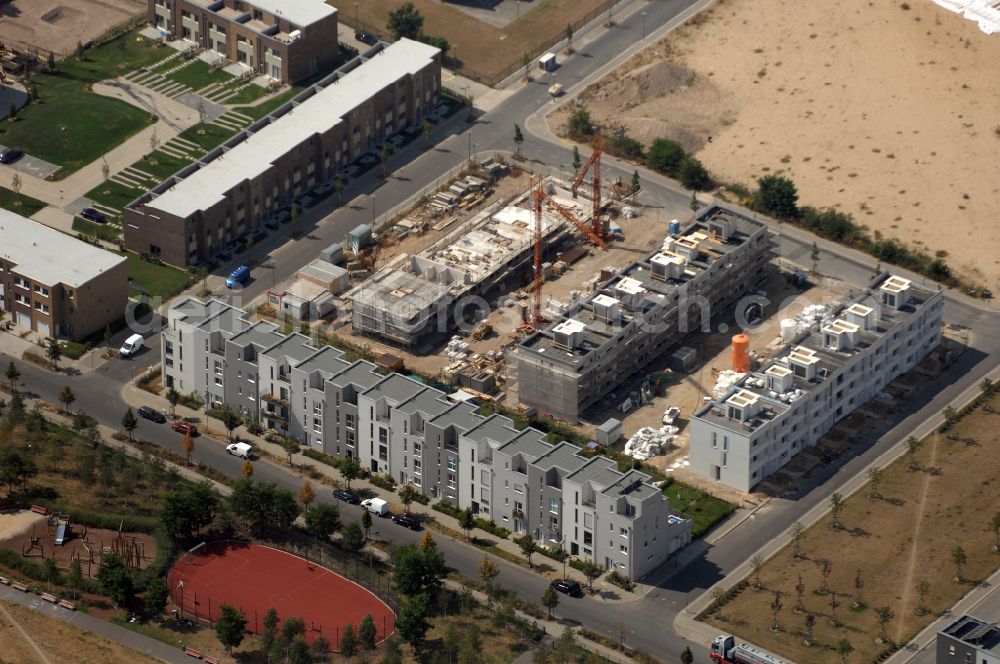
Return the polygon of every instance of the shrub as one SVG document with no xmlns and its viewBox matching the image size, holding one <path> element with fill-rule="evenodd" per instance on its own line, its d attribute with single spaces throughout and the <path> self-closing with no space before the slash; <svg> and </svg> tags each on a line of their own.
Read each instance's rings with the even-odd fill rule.
<svg viewBox="0 0 1000 664">
<path fill-rule="evenodd" d="M 578 106 L 571 114 L 567 122 L 568 129 L 571 137 L 584 137 L 592 135 L 594 131 L 594 127 L 589 112 L 585 106 Z"/>
<path fill-rule="evenodd" d="M 461 517 L 462 510 L 454 506 L 450 503 L 444 500 L 440 500 L 432 506 L 432 509 L 440 512 L 457 519 Z"/>
<path fill-rule="evenodd" d="M 388 491 L 395 491 L 396 483 L 389 475 L 374 474 L 368 479 L 371 483 L 378 487 Z"/>
<path fill-rule="evenodd" d="M 685 187 L 692 190 L 701 191 L 707 190 L 711 188 L 713 184 L 711 177 L 702 163 L 697 159 L 689 155 L 681 161 L 678 173 L 678 178 Z"/>
<path fill-rule="evenodd" d="M 686 155 L 685 151 L 677 141 L 665 138 L 655 138 L 647 151 L 647 158 L 651 166 L 656 170 L 672 177 L 676 176 Z"/>
<path fill-rule="evenodd" d="M 614 570 L 608 574 L 606 578 L 609 582 L 622 588 L 627 591 L 631 592 L 636 585 L 634 581 Z"/>
<path fill-rule="evenodd" d="M 475 518 L 476 527 L 503 539 L 508 539 L 511 533 L 509 529 L 496 525 L 494 522 L 481 518 Z"/>
<path fill-rule="evenodd" d="M 552 547 L 548 547 L 539 545 L 536 552 L 559 562 L 565 561 L 568 555 L 565 551 Z"/>
<path fill-rule="evenodd" d="M 795 185 L 789 178 L 775 175 L 767 175 L 758 179 L 758 188 L 754 198 L 755 206 L 759 209 L 782 219 L 792 219 L 797 217 L 799 212 L 797 205 L 798 195 Z"/>
</svg>

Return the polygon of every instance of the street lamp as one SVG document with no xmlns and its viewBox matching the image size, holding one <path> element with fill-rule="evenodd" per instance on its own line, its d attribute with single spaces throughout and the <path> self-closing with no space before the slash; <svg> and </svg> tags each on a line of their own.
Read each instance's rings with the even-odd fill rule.
<svg viewBox="0 0 1000 664">
<path fill-rule="evenodd" d="M 642 11 L 641 13 L 642 21 L 642 40 L 646 39 L 645 38 L 645 21 L 647 13 L 646 11 Z"/>
<path fill-rule="evenodd" d="M 563 556 L 563 573 L 562 578 L 566 579 L 566 568 L 567 560 L 568 556 L 566 555 L 565 546 L 565 542 L 566 538 L 564 534 L 560 542 L 560 548 L 562 552 Z"/>
</svg>

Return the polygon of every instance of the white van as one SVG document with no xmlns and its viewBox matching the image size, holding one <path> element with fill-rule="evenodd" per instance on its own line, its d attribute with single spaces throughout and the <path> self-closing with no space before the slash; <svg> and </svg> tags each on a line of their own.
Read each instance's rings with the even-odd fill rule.
<svg viewBox="0 0 1000 664">
<path fill-rule="evenodd" d="M 361 502 L 361 507 L 377 516 L 384 517 L 388 515 L 389 511 L 389 505 L 386 500 L 379 498 L 371 498 Z"/>
<path fill-rule="evenodd" d="M 138 334 L 134 334 L 128 337 L 119 351 L 119 355 L 122 357 L 129 357 L 137 353 L 144 346 L 144 339 L 142 335 Z"/>
<path fill-rule="evenodd" d="M 227 446 L 228 453 L 245 459 L 250 459 L 253 452 L 253 447 L 251 444 L 244 442 L 237 442 Z"/>
</svg>

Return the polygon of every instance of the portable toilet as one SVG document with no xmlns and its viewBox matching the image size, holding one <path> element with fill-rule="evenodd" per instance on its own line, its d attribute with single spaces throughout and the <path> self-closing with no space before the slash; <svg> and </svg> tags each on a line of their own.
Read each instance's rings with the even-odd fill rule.
<svg viewBox="0 0 1000 664">
<path fill-rule="evenodd" d="M 554 71 L 558 66 L 556 54 L 551 52 L 548 52 L 541 56 L 538 61 L 539 67 L 541 70 L 548 72 Z"/>
</svg>

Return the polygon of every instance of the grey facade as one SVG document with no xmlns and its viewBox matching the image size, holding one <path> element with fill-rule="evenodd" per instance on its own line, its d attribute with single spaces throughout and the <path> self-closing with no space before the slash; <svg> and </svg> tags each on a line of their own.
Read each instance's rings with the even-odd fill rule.
<svg viewBox="0 0 1000 664">
<path fill-rule="evenodd" d="M 786 464 L 796 453 L 815 443 L 839 421 L 879 394 L 891 380 L 915 367 L 941 340 L 943 293 L 885 273 L 825 319 L 811 324 L 764 366 L 746 376 L 721 402 L 713 401 L 697 410 L 691 420 L 690 449 L 691 471 L 741 491 L 747 491 Z"/>
<path fill-rule="evenodd" d="M 517 533 L 531 533 L 541 544 L 593 559 L 635 579 L 646 574 L 690 541 L 691 521 L 671 513 L 668 500 L 643 473 L 618 471 L 615 462 L 600 457 L 587 458 L 573 444 L 548 442 L 546 434 L 533 428 L 517 429 L 513 421 L 501 415 L 482 415 L 473 404 L 451 402 L 445 393 L 399 374 L 380 374 L 373 363 L 347 360 L 344 352 L 329 346 L 319 346 L 302 334 L 282 335 L 271 323 L 250 321 L 247 314 L 222 302 L 186 299 L 171 307 L 164 336 L 164 382 L 186 392 L 194 392 L 210 403 L 227 403 L 248 414 L 256 414 L 263 426 L 332 456 L 357 458 L 366 469 L 418 487 L 423 494 L 468 509 Z"/>
<path fill-rule="evenodd" d="M 996 623 L 991 623 L 969 615 L 965 614 L 937 633 L 936 644 L 936 664 L 1000 664 L 1000 626 Z"/>
<path fill-rule="evenodd" d="M 772 245 L 767 226 L 727 206 L 715 205 L 699 210 L 694 221 L 678 237 L 666 236 L 662 246 L 644 259 L 631 264 L 600 285 L 586 300 L 544 329 L 528 336 L 512 355 L 511 372 L 518 387 L 518 400 L 523 404 L 574 423 L 586 409 L 683 340 L 687 334 L 706 324 L 713 316 L 725 312 L 764 279 L 764 267 L 772 256 Z"/>
</svg>

